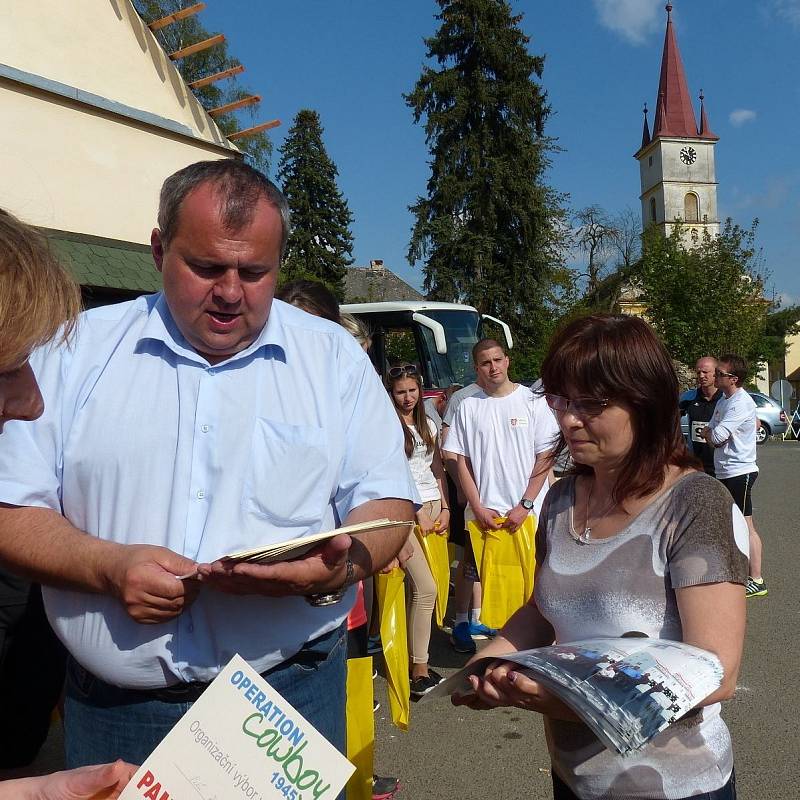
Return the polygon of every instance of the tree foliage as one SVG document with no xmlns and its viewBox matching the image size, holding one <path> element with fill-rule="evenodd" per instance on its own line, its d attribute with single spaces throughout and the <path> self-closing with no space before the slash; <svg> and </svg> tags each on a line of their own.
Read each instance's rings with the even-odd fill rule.
<svg viewBox="0 0 800 800">
<path fill-rule="evenodd" d="M 302 109 L 298 113 L 282 145 L 277 177 L 288 200 L 292 216 L 292 228 L 282 272 L 285 281 L 301 278 L 318 280 L 326 284 L 341 301 L 344 296 L 344 280 L 347 266 L 353 263 L 352 255 L 353 241 L 350 229 L 353 219 L 347 203 L 337 185 L 338 170 L 328 155 L 322 139 L 323 131 L 318 113 L 314 110 Z"/>
<path fill-rule="evenodd" d="M 685 364 L 693 364 L 700 356 L 735 353 L 745 357 L 755 373 L 756 364 L 768 355 L 769 345 L 766 336 L 766 318 L 771 305 L 764 297 L 764 279 L 759 266 L 760 253 L 755 245 L 756 220 L 749 229 L 743 229 L 728 219 L 719 237 L 709 237 L 694 247 L 686 248 L 682 242 L 682 228 L 677 224 L 668 238 L 652 227 L 645 232 L 643 256 L 637 276 L 643 293 L 642 300 L 647 306 L 647 316 L 664 340 L 672 356 Z"/>
<path fill-rule="evenodd" d="M 178 62 L 177 66 L 182 76 L 187 83 L 239 65 L 239 61 L 229 55 L 227 44 L 223 43 L 191 55 Z M 214 35 L 203 26 L 198 17 L 194 15 L 171 24 L 155 32 L 154 35 L 167 53 L 174 52 L 191 44 L 205 40 Z M 236 101 L 252 94 L 250 90 L 241 84 L 235 76 L 191 91 L 207 110 Z M 245 154 L 252 165 L 265 173 L 269 171 L 273 145 L 265 132 L 238 140 L 236 144 Z M 194 0 L 132 0 L 137 12 L 148 23 L 194 4 Z M 215 116 L 215 123 L 226 136 L 242 128 L 233 113 Z M 258 103 L 242 110 L 254 123 Z"/>
<path fill-rule="evenodd" d="M 514 329 L 516 368 L 534 374 L 561 306 L 574 289 L 571 275 L 562 262 L 567 229 L 562 198 L 544 182 L 554 142 L 543 134 L 550 107 L 540 83 L 545 57 L 528 52 L 529 39 L 519 27 L 522 17 L 513 15 L 507 0 L 438 0 L 440 26 L 435 36 L 426 39 L 427 56 L 436 66 L 425 66 L 412 92 L 405 97 L 417 124 L 423 120 L 432 162 L 427 194 L 410 207 L 415 219 L 408 254 L 410 264 L 424 259 L 425 289 L 433 299 L 471 303 L 481 311 L 505 319 Z"/>
</svg>

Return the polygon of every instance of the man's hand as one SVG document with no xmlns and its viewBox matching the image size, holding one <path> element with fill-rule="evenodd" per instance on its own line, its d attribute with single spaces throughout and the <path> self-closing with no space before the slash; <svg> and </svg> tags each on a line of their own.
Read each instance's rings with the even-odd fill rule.
<svg viewBox="0 0 800 800">
<path fill-rule="evenodd" d="M 712 433 L 710 426 L 706 426 L 700 429 L 699 433 L 705 441 L 709 444 L 713 446 L 713 442 L 711 437 Z"/>
<path fill-rule="evenodd" d="M 121 761 L 110 764 L 85 767 L 38 777 L 7 781 L 0 784 L 0 800 L 59 800 L 112 800 L 118 798 L 136 771 L 136 767 Z"/>
<path fill-rule="evenodd" d="M 506 513 L 506 520 L 502 526 L 512 533 L 516 532 L 528 516 L 530 512 L 521 505 L 519 504 Z"/>
<path fill-rule="evenodd" d="M 270 564 L 217 562 L 199 565 L 198 569 L 201 582 L 212 588 L 226 593 L 240 595 L 260 595 L 278 597 L 297 595 L 303 596 L 336 590 L 342 586 L 346 577 L 346 562 L 352 542 L 351 537 L 345 534 L 339 534 L 319 545 L 300 558 Z"/>
<path fill-rule="evenodd" d="M 116 595 L 124 605 L 127 612 L 135 621 L 144 624 L 163 623 L 181 614 L 194 600 L 200 589 L 199 582 L 192 580 L 180 580 L 178 576 L 192 574 L 198 569 L 196 563 L 166 548 L 149 545 L 120 545 L 109 565 L 105 567 L 108 578 L 110 593 Z"/>
<path fill-rule="evenodd" d="M 501 516 L 496 510 L 477 506 L 473 511 L 475 521 L 482 530 L 498 530 L 502 526 L 494 521 Z"/>
</svg>

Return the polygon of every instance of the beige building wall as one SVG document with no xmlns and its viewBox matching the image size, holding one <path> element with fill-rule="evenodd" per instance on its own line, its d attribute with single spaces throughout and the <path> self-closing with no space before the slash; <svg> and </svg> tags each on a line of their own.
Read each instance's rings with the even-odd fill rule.
<svg viewBox="0 0 800 800">
<path fill-rule="evenodd" d="M 4 176 L 0 186 L 0 204 L 35 225 L 145 244 L 154 225 L 159 189 L 165 177 L 185 165 L 203 159 L 238 156 L 238 151 L 219 131 L 127 0 L 36 0 L 32 2 L 17 1 L 6 4 L 0 34 L 0 164 Z"/>
</svg>

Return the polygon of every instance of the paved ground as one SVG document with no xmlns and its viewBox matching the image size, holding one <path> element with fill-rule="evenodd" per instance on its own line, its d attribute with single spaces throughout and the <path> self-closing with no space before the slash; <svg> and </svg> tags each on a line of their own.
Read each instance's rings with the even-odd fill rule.
<svg viewBox="0 0 800 800">
<path fill-rule="evenodd" d="M 798 720 L 800 713 L 800 680 L 796 671 L 800 622 L 800 595 L 795 565 L 800 563 L 800 445 L 793 443 L 770 443 L 759 449 L 760 477 L 755 488 L 755 518 L 765 544 L 765 570 L 770 592 L 767 598 L 750 600 L 746 652 L 736 699 L 725 705 L 724 715 L 733 732 L 740 799 L 795 800 L 800 796 L 800 778 Z M 540 721 L 535 715 L 508 709 L 477 713 L 457 709 L 443 701 L 412 705 L 411 731 L 404 735 L 388 722 L 385 681 L 379 676 L 375 687 L 383 708 L 377 714 L 376 770 L 380 773 L 400 775 L 403 787 L 397 800 L 420 800 L 432 798 L 543 800 L 551 797 L 548 760 Z M 431 650 L 431 665 L 448 675 L 465 660 L 452 651 L 443 635 L 435 634 Z M 59 768 L 62 759 L 60 730 L 56 727 L 35 767 L 42 772 Z"/>
</svg>

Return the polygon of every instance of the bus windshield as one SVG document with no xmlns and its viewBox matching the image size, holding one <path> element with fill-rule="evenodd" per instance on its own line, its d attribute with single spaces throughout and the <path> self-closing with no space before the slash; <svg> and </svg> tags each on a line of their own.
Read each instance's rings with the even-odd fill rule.
<svg viewBox="0 0 800 800">
<path fill-rule="evenodd" d="M 427 367 L 426 371 L 434 388 L 446 388 L 453 384 L 467 385 L 475 381 L 475 372 L 471 352 L 479 337 L 480 318 L 476 311 L 464 309 L 456 310 L 425 310 L 425 315 L 440 323 L 444 329 L 447 346 L 447 354 L 441 354 L 437 352 L 433 331 L 421 324 L 418 329 L 424 344 L 424 357 Z"/>
</svg>

